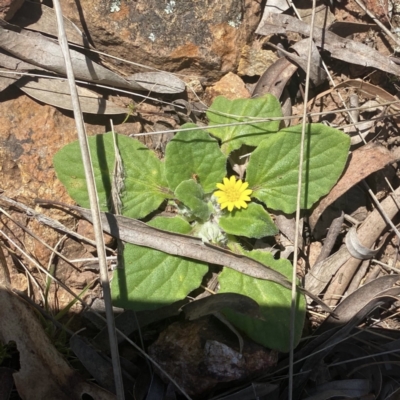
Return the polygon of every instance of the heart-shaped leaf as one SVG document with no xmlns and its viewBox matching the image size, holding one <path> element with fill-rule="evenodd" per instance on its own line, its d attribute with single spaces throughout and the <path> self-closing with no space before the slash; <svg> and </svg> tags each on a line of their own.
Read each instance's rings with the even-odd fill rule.
<svg viewBox="0 0 400 400">
<path fill-rule="evenodd" d="M 138 311 L 158 308 L 182 299 L 193 290 L 200 286 L 202 279 L 208 268 L 207 264 L 176 256 L 172 256 L 157 250 L 139 246 L 126 244 L 123 255 L 124 263 L 124 268 L 115 270 L 112 282 L 112 296 L 114 305 Z M 161 229 L 184 234 L 188 234 L 191 230 L 191 225 L 180 217 L 168 218 L 162 216 L 150 221 L 149 225 Z"/>
<path fill-rule="evenodd" d="M 277 234 L 278 231 L 270 216 L 260 204 L 250 203 L 246 209 L 235 210 L 220 217 L 219 224 L 224 230 L 226 233 L 241 236 L 252 238 L 260 238 Z"/>
<path fill-rule="evenodd" d="M 229 100 L 222 96 L 216 98 L 206 113 L 211 125 L 243 123 L 238 125 L 208 128 L 209 132 L 214 136 L 220 139 L 222 143 L 221 149 L 224 154 L 228 155 L 234 150 L 239 148 L 244 144 L 255 147 L 269 134 L 276 133 L 279 129 L 280 121 L 274 121 L 254 122 L 262 118 L 282 117 L 282 113 L 279 101 L 271 94 L 266 95 L 255 99 L 243 99 Z"/>
<path fill-rule="evenodd" d="M 173 196 L 168 190 L 164 170 L 164 164 L 157 158 L 155 154 L 137 140 L 121 135 L 116 135 L 118 148 L 123 163 L 125 178 L 124 184 L 125 188 L 122 198 L 123 206 L 123 215 L 134 218 L 142 218 L 159 207 L 164 200 Z M 65 186 L 70 196 L 83 207 L 90 208 L 83 165 L 78 141 L 63 147 L 54 157 L 54 166 L 58 177 Z M 110 211 L 109 202 L 111 198 L 112 176 L 114 168 L 115 152 L 111 133 L 88 138 L 100 206 L 103 211 Z"/>
<path fill-rule="evenodd" d="M 249 183 L 249 188 L 253 190 L 252 196 L 262 201 L 270 208 L 283 211 L 288 214 L 293 213 L 296 208 L 296 202 L 298 179 L 298 168 L 300 152 L 301 126 L 295 126 L 283 130 L 275 134 L 271 135 L 260 144 L 250 157 L 245 180 Z M 301 208 L 308 209 L 323 196 L 327 194 L 339 178 L 346 164 L 351 138 L 339 131 L 321 124 L 311 124 L 307 126 L 304 148 L 305 149 L 303 169 Z"/>
<path fill-rule="evenodd" d="M 189 131 L 178 132 L 172 140 L 167 144 L 165 161 L 166 175 L 170 189 L 175 190 L 182 181 L 195 178 L 202 187 L 205 193 L 209 193 L 215 190 L 216 183 L 222 180 L 226 173 L 226 157 L 222 154 L 217 141 L 206 132 L 199 129 L 195 124 L 185 124 L 181 128 L 194 128 Z"/>
<path fill-rule="evenodd" d="M 204 199 L 204 192 L 201 186 L 196 182 L 192 178 L 188 180 L 184 181 L 176 188 L 175 193 L 176 198 L 182 202 L 192 211 L 193 215 L 202 220 L 207 220 L 211 213 L 207 203 Z"/>
<path fill-rule="evenodd" d="M 226 309 L 224 313 L 231 323 L 243 331 L 251 338 L 255 341 L 269 348 L 285 352 L 289 351 L 290 319 L 291 291 L 275 283 L 269 281 L 252 278 L 225 267 L 219 277 L 220 289 L 219 293 L 227 293 L 232 292 L 242 294 L 252 298 L 260 305 L 260 313 L 264 320 L 256 319 Z M 292 267 L 288 260 L 275 260 L 272 254 L 256 250 L 257 251 L 244 252 L 244 254 L 278 271 L 291 279 Z M 295 345 L 300 340 L 304 323 L 306 302 L 303 295 L 298 294 L 297 299 L 297 306 L 295 316 Z"/>
</svg>

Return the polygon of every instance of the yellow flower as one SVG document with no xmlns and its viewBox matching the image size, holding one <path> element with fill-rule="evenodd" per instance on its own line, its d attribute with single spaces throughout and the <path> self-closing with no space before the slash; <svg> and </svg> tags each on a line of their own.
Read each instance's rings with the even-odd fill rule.
<svg viewBox="0 0 400 400">
<path fill-rule="evenodd" d="M 249 196 L 250 196 L 253 190 L 247 189 L 248 183 L 241 180 L 236 181 L 235 176 L 231 176 L 230 179 L 226 178 L 223 179 L 223 184 L 219 183 L 216 185 L 219 190 L 213 193 L 217 198 L 218 203 L 221 205 L 221 209 L 227 208 L 230 213 L 235 207 L 239 209 L 242 208 L 247 208 L 247 202 L 251 200 Z"/>
</svg>

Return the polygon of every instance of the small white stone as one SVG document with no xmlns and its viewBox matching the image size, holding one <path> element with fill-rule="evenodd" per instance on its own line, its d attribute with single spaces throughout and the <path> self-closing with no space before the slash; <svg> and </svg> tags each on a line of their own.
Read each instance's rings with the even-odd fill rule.
<svg viewBox="0 0 400 400">
<path fill-rule="evenodd" d="M 120 0 L 116 0 L 112 2 L 110 8 L 110 12 L 112 13 L 121 11 L 120 10 Z"/>
</svg>

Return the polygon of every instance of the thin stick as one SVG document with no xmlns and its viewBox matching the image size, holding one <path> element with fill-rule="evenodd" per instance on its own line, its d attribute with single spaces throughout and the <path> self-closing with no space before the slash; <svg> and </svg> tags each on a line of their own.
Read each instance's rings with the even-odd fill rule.
<svg viewBox="0 0 400 400">
<path fill-rule="evenodd" d="M 373 192 L 368 185 L 364 179 L 362 182 L 363 185 L 367 190 L 369 194 L 374 202 L 376 207 L 379 211 L 382 217 L 386 222 L 392 228 L 394 232 L 400 240 L 400 233 L 383 208 Z M 397 206 L 398 203 L 394 200 L 395 201 Z"/>
<path fill-rule="evenodd" d="M 100 277 L 105 302 L 106 316 L 110 346 L 116 392 L 118 400 L 124 400 L 124 390 L 122 378 L 122 374 L 119 360 L 118 345 L 115 327 L 113 311 L 111 301 L 111 295 L 107 267 L 106 253 L 100 214 L 98 197 L 95 182 L 88 142 L 79 101 L 69 50 L 68 43 L 65 32 L 62 12 L 59 0 L 54 0 L 53 3 L 57 19 L 59 42 L 65 61 L 66 69 L 74 112 L 74 116 L 82 155 L 89 198 L 93 221 L 96 245 L 99 259 Z"/>
<path fill-rule="evenodd" d="M 302 184 L 303 165 L 304 155 L 304 146 L 307 117 L 307 108 L 310 80 L 310 71 L 312 54 L 313 34 L 315 15 L 316 0 L 313 0 L 312 7 L 312 13 L 308 52 L 308 58 L 306 76 L 306 81 L 304 99 L 304 103 L 300 149 L 299 166 L 296 209 L 295 226 L 295 233 L 299 232 L 300 221 L 301 215 L 300 215 Z M 290 316 L 290 339 L 289 362 L 289 381 L 288 392 L 289 400 L 292 400 L 293 396 L 293 387 L 294 345 L 296 308 L 297 286 L 296 282 L 297 278 L 298 244 L 299 245 L 298 235 L 296 233 L 294 243 L 293 271 L 292 276 L 292 292 Z"/>
</svg>

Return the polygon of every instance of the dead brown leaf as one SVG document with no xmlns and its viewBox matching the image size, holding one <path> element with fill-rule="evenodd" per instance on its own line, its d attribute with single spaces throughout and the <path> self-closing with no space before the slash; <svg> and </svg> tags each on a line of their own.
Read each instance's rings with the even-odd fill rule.
<svg viewBox="0 0 400 400">
<path fill-rule="evenodd" d="M 4 343 L 15 342 L 19 353 L 20 369 L 13 374 L 15 385 L 19 395 L 26 400 L 49 399 L 69 400 L 74 399 L 81 399 L 84 393 L 98 400 L 112 400 L 116 398 L 113 394 L 85 381 L 76 371 L 72 370 L 56 350 L 44 332 L 43 328 L 33 313 L 21 299 L 9 291 L 4 285 L 0 282 L 0 340 Z"/>
<path fill-rule="evenodd" d="M 0 20 L 0 47 L 15 57 L 26 62 L 61 75 L 66 77 L 66 72 L 64 62 L 64 58 L 60 47 L 57 42 L 35 32 L 28 31 Z M 145 86 L 140 85 L 132 78 L 128 81 L 119 75 L 109 70 L 98 64 L 84 54 L 70 48 L 70 54 L 74 72 L 76 78 L 88 82 L 92 82 L 98 84 L 143 91 L 148 90 L 172 93 L 182 92 L 185 87 L 184 83 L 175 77 L 171 77 L 171 74 L 160 72 L 142 74 L 138 76 L 142 81 Z"/>
<path fill-rule="evenodd" d="M 67 81 L 63 80 L 46 78 L 35 78 L 25 77 L 16 82 L 16 85 L 24 92 L 35 99 L 47 104 L 64 109 L 73 110 L 71 101 L 69 85 Z M 101 114 L 105 115 L 110 114 L 122 114 L 127 113 L 127 109 L 125 109 L 116 105 L 112 102 L 104 99 L 96 93 L 86 88 L 80 87 L 77 86 L 77 89 L 81 107 L 82 113 Z"/>
<path fill-rule="evenodd" d="M 398 113 L 400 112 L 400 106 L 398 105 L 399 99 L 383 89 L 377 86 L 367 82 L 357 79 L 351 79 L 337 85 L 336 88 L 346 87 L 350 87 L 355 88 L 365 97 L 369 99 L 373 99 L 379 102 L 396 102 L 396 103 L 389 106 L 394 111 Z"/>
<path fill-rule="evenodd" d="M 313 36 L 316 45 L 322 49 L 329 51 L 334 58 L 353 64 L 361 65 L 364 67 L 373 67 L 386 72 L 396 75 L 400 75 L 400 67 L 387 57 L 382 55 L 377 51 L 367 45 L 343 38 L 325 29 L 314 27 Z M 256 31 L 256 34 L 266 35 L 275 34 L 285 34 L 288 32 L 295 32 L 305 36 L 310 36 L 310 26 L 294 17 L 287 15 L 269 13 L 265 12 Z"/>
<path fill-rule="evenodd" d="M 54 9 L 47 6 L 41 3 L 36 3 L 26 0 L 25 2 L 11 21 L 15 25 L 35 31 L 53 36 L 57 38 L 58 36 L 58 31 L 56 17 Z M 69 42 L 75 43 L 85 47 L 89 47 L 88 41 L 85 35 L 80 31 L 78 27 L 67 18 L 63 17 L 64 28 Z"/>
<path fill-rule="evenodd" d="M 299 67 L 285 57 L 282 57 L 272 64 L 264 73 L 260 78 L 258 82 L 253 91 L 252 96 L 261 96 L 267 93 L 271 93 L 272 94 L 279 99 L 289 80 L 291 78 L 298 68 Z"/>
<path fill-rule="evenodd" d="M 309 221 L 312 229 L 314 229 L 319 218 L 326 208 L 353 186 L 371 174 L 383 168 L 387 165 L 396 161 L 396 157 L 388 150 L 384 147 L 374 143 L 370 143 L 363 147 L 354 151 L 350 157 L 346 171 L 337 183 L 326 197 L 322 199 L 311 215 Z"/>
</svg>

